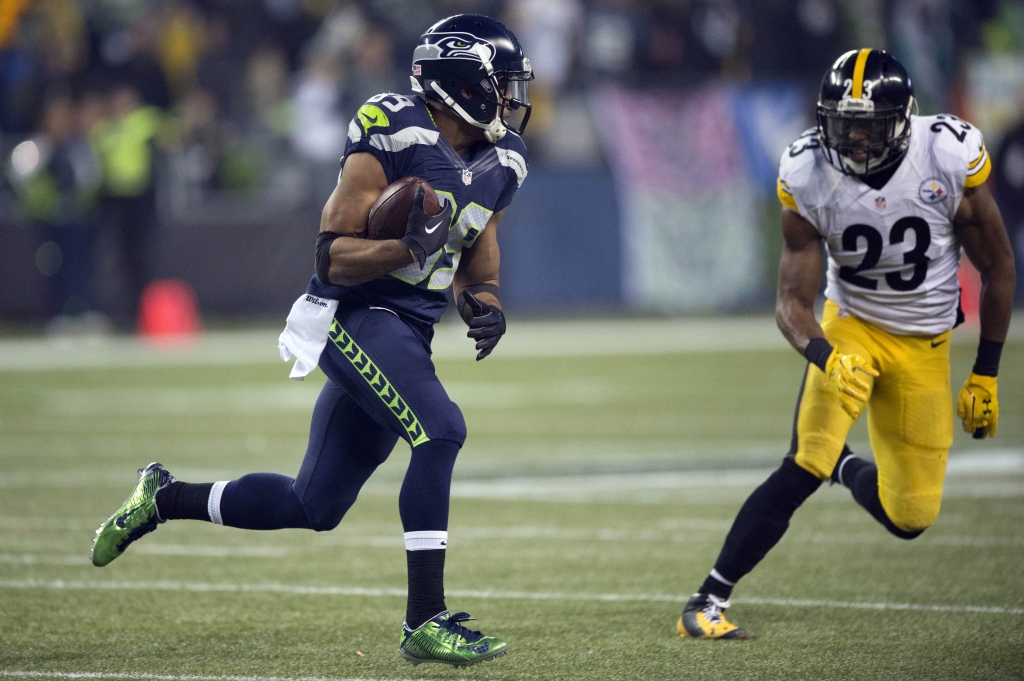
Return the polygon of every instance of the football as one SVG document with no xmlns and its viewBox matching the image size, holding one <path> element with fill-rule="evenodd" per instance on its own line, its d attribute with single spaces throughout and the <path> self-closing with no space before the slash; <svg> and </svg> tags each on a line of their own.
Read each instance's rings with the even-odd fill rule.
<svg viewBox="0 0 1024 681">
<path fill-rule="evenodd" d="M 436 215 L 441 211 L 437 195 L 429 184 L 421 178 L 410 176 L 395 181 L 384 190 L 372 206 L 368 216 L 367 237 L 373 240 L 397 239 L 404 236 L 408 219 L 417 187 L 422 186 L 425 190 L 423 210 L 429 215 Z"/>
</svg>

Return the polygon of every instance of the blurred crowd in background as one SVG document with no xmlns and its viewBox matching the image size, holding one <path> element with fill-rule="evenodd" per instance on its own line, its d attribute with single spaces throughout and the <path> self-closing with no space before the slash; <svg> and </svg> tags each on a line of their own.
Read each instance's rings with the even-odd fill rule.
<svg viewBox="0 0 1024 681">
<path fill-rule="evenodd" d="M 609 173 L 622 190 L 625 165 L 608 140 L 618 135 L 601 114 L 606 93 L 696 93 L 760 83 L 783 83 L 798 90 L 797 124 L 809 126 L 820 76 L 842 51 L 864 45 L 889 49 L 909 68 L 923 114 L 949 110 L 980 124 L 996 154 L 996 184 L 1007 221 L 1024 253 L 1024 8 L 1018 0 L 426 0 L 6 0 L 0 3 L 0 137 L 4 174 L 0 195 L 0 252 L 14 229 L 33 229 L 28 255 L 49 288 L 47 295 L 26 306 L 0 292 L 0 318 L 70 319 L 90 314 L 130 326 L 144 286 L 154 277 L 155 234 L 176 224 L 243 224 L 317 212 L 335 183 L 349 118 L 366 98 L 383 91 L 408 92 L 409 57 L 419 35 L 440 17 L 463 12 L 484 13 L 506 22 L 518 36 L 536 71 L 530 94 L 535 109 L 526 135 L 532 171 Z M 114 295 L 97 295 L 97 242 L 102 240 L 121 280 Z M 629 295 L 629 266 L 624 266 L 622 301 L 651 301 Z M 737 216 L 761 224 L 762 209 Z M 770 273 L 760 272 L 757 286 L 771 288 Z M 780 136 L 767 151 L 777 155 L 786 141 Z M 739 290 L 735 300 L 765 300 Z M 620 211 L 629 212 L 632 199 L 623 195 Z M 771 237 L 764 237 L 758 251 L 770 251 Z M 690 309 L 668 300 L 664 309 Z"/>
</svg>

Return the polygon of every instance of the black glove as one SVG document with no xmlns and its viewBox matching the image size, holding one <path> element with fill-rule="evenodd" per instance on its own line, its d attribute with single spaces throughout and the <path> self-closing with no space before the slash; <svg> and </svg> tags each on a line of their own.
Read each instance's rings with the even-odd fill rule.
<svg viewBox="0 0 1024 681">
<path fill-rule="evenodd" d="M 453 210 L 452 203 L 441 197 L 443 203 L 441 212 L 435 216 L 427 215 L 423 209 L 425 190 L 420 184 L 414 194 L 413 203 L 406 226 L 406 235 L 398 240 L 411 251 L 422 269 L 427 258 L 444 247 L 447 242 L 449 234 L 449 225 Z"/>
<path fill-rule="evenodd" d="M 481 360 L 490 354 L 506 330 L 505 318 L 501 309 L 480 300 L 468 291 L 463 291 L 460 295 L 460 307 L 467 304 L 472 313 L 472 317 L 468 322 L 470 329 L 466 336 L 478 340 L 475 347 L 479 351 L 476 360 Z"/>
</svg>

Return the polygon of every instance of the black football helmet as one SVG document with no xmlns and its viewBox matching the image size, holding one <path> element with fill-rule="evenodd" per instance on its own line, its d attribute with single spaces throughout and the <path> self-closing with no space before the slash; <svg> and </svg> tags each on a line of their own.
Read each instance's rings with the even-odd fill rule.
<svg viewBox="0 0 1024 681">
<path fill-rule="evenodd" d="M 509 129 L 519 135 L 525 130 L 531 111 L 528 94 L 528 82 L 534 78 L 531 66 L 514 34 L 500 22 L 481 15 L 456 15 L 437 22 L 422 35 L 414 52 L 411 78 L 413 91 L 444 103 L 470 124 L 483 129 L 487 140 L 492 143 L 501 139 Z"/>
<path fill-rule="evenodd" d="M 867 48 L 848 52 L 839 57 L 824 77 L 817 105 L 817 120 L 823 152 L 830 163 L 844 174 L 864 176 L 890 168 L 901 160 L 909 146 L 911 130 L 910 117 L 916 106 L 911 81 L 904 67 L 887 52 Z"/>
</svg>

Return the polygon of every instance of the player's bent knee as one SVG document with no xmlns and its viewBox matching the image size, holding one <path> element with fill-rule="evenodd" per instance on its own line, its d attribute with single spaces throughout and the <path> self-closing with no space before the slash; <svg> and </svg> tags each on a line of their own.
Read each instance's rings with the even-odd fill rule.
<svg viewBox="0 0 1024 681">
<path fill-rule="evenodd" d="M 830 477 L 834 463 L 830 465 L 819 456 L 808 456 L 804 451 L 799 451 L 792 458 L 796 465 L 806 472 L 811 474 L 820 480 L 826 480 Z"/>
<path fill-rule="evenodd" d="M 794 461 L 804 470 L 821 480 L 828 480 L 843 450 L 845 443 L 845 432 L 841 438 L 829 432 L 816 431 L 800 435 L 797 452 L 793 456 Z"/>
<path fill-rule="evenodd" d="M 462 412 L 454 402 L 450 402 L 441 415 L 433 419 L 428 432 L 431 440 L 446 440 L 454 442 L 461 446 L 467 437 L 467 428 Z"/>
<path fill-rule="evenodd" d="M 899 538 L 909 540 L 918 537 L 935 522 L 939 513 L 941 498 L 936 500 L 928 499 L 901 500 L 891 505 L 891 509 L 883 502 L 883 507 L 893 526 L 889 528 L 891 533 Z"/>
<path fill-rule="evenodd" d="M 344 515 L 344 509 L 343 511 L 330 513 L 318 516 L 313 516 L 309 517 L 310 525 L 310 529 L 316 532 L 325 532 L 335 529 L 340 523 Z"/>
<path fill-rule="evenodd" d="M 354 496 L 350 499 L 345 496 L 340 495 L 328 503 L 319 503 L 307 501 L 302 504 L 308 523 L 309 528 L 316 532 L 324 532 L 332 530 L 338 526 L 354 500 Z"/>
<path fill-rule="evenodd" d="M 905 531 L 898 528 L 890 528 L 890 533 L 898 538 L 906 540 L 912 540 L 923 534 L 924 530 L 912 531 Z"/>
</svg>

